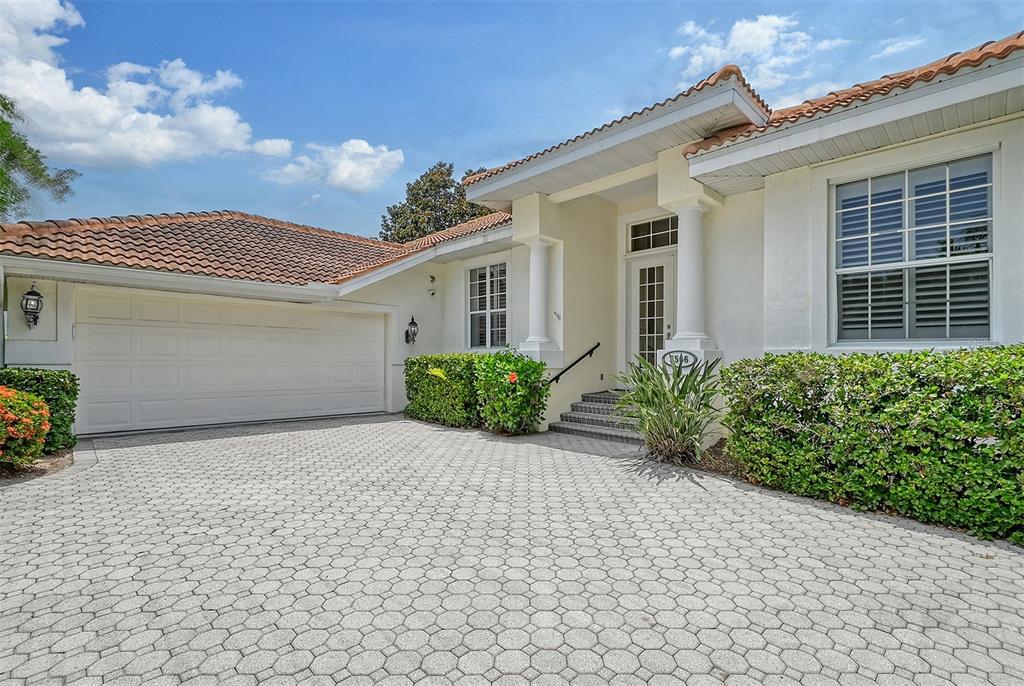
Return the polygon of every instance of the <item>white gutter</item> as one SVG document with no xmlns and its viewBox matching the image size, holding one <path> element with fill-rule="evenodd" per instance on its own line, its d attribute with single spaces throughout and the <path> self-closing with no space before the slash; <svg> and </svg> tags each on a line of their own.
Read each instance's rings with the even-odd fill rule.
<svg viewBox="0 0 1024 686">
<path fill-rule="evenodd" d="M 0 255 L 0 266 L 6 274 L 110 285 L 194 293 L 198 293 L 294 302 L 324 302 L 337 298 L 337 286 L 327 284 L 311 283 L 304 286 L 195 275 L 64 261 L 43 258 Z"/>
</svg>

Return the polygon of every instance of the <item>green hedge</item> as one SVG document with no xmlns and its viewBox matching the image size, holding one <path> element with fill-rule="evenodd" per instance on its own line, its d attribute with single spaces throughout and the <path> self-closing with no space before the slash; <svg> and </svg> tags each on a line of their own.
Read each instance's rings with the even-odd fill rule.
<svg viewBox="0 0 1024 686">
<path fill-rule="evenodd" d="M 1007 537 L 1024 544 L 1024 345 L 949 352 L 911 352 L 849 355 L 793 354 L 740 361 L 722 371 L 723 391 L 730 405 L 724 422 L 732 431 L 727 447 L 731 455 L 743 463 L 751 481 L 798 494 L 861 507 L 896 512 L 922 521 L 962 527 L 982 537 Z"/>
<path fill-rule="evenodd" d="M 512 350 L 485 354 L 461 353 L 426 355 L 408 358 L 405 364 L 405 380 L 408 403 L 405 414 L 413 418 L 455 427 L 470 428 L 481 427 L 498 433 L 517 434 L 535 431 L 543 416 L 549 391 L 544 375 L 545 366 Z"/>
<path fill-rule="evenodd" d="M 454 427 L 473 427 L 478 425 L 479 417 L 476 384 L 476 355 L 463 353 L 424 355 L 408 358 L 405 363 L 405 380 L 408 403 L 405 413 L 412 418 Z"/>
<path fill-rule="evenodd" d="M 0 370 L 0 385 L 34 394 L 43 399 L 49 408 L 51 426 L 43 449 L 45 453 L 72 448 L 76 443 L 76 438 L 72 430 L 79 391 L 79 382 L 77 377 L 69 371 L 9 367 Z"/>
</svg>

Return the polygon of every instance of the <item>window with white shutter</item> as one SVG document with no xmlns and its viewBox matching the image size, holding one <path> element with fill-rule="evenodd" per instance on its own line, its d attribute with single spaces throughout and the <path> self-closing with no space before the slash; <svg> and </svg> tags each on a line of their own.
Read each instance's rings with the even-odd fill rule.
<svg viewBox="0 0 1024 686">
<path fill-rule="evenodd" d="M 947 340 L 988 339 L 990 335 L 990 291 L 992 252 L 992 155 L 985 155 L 837 185 L 834 192 L 834 263 L 838 341 Z"/>
<path fill-rule="evenodd" d="M 506 263 L 469 269 L 469 305 L 468 309 L 470 347 L 493 348 L 504 347 L 507 343 L 507 284 Z"/>
</svg>

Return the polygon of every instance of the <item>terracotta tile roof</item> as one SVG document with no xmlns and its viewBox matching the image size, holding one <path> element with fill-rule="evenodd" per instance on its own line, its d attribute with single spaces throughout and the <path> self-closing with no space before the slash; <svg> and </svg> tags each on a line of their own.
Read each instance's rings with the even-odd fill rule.
<svg viewBox="0 0 1024 686">
<path fill-rule="evenodd" d="M 747 90 L 753 99 L 767 115 L 770 111 L 764 100 L 757 94 L 746 80 L 738 66 L 730 63 L 688 89 L 660 102 L 624 116 L 546 149 L 518 160 L 468 177 L 462 182 L 466 185 L 470 185 L 528 162 L 598 134 L 608 129 L 640 116 L 663 108 L 706 88 L 731 79 L 737 80 L 740 86 Z"/>
<path fill-rule="evenodd" d="M 749 124 L 727 129 L 684 148 L 683 155 L 689 156 L 746 138 L 753 137 L 798 121 L 829 113 L 838 108 L 842 108 L 922 82 L 927 82 L 944 75 L 951 75 L 966 67 L 976 67 L 992 59 L 1004 59 L 1013 53 L 1024 48 L 1024 30 L 1000 40 L 988 42 L 963 52 L 955 53 L 926 65 L 916 68 L 883 76 L 878 79 L 833 92 L 821 97 L 808 100 L 798 105 L 773 111 L 766 125 L 760 126 Z"/>
<path fill-rule="evenodd" d="M 406 245 L 410 247 L 428 247 L 443 242 L 466 236 L 510 223 L 512 218 L 512 214 L 502 211 L 497 211 L 441 231 L 436 232 L 412 241 Z"/>
<path fill-rule="evenodd" d="M 498 211 L 402 245 L 297 224 L 236 211 L 207 212 L 147 215 L 0 224 L 0 254 L 185 274 L 285 284 L 340 283 L 408 257 L 440 243 L 508 224 L 512 215 Z"/>
<path fill-rule="evenodd" d="M 0 254 L 52 259 L 84 263 L 274 283 L 306 285 L 311 282 L 329 282 L 345 270 L 406 251 L 404 246 L 363 237 L 300 225 L 235 211 L 167 214 L 0 224 Z"/>
<path fill-rule="evenodd" d="M 512 215 L 506 212 L 498 211 L 492 213 L 403 244 L 405 250 L 398 254 L 386 256 L 376 261 L 352 268 L 338 276 L 332 283 L 339 284 L 424 251 L 438 244 L 503 226 L 511 223 Z"/>
</svg>

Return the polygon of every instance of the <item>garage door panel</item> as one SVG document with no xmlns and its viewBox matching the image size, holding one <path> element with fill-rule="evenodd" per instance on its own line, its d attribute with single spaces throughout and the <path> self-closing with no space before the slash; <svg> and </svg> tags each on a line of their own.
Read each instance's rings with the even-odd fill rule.
<svg viewBox="0 0 1024 686">
<path fill-rule="evenodd" d="M 132 295 L 83 290 L 76 305 L 75 368 L 82 378 L 78 430 L 82 433 L 195 425 L 384 410 L 385 403 L 385 327 L 383 317 L 272 303 L 252 305 L 214 298 L 180 297 L 143 293 Z"/>
<path fill-rule="evenodd" d="M 183 302 L 181 308 L 182 317 L 181 322 L 188 324 L 221 324 L 223 320 L 222 306 L 200 302 Z"/>
<path fill-rule="evenodd" d="M 224 351 L 232 357 L 260 357 L 262 349 L 259 335 L 229 332 L 222 335 L 222 343 Z"/>
<path fill-rule="evenodd" d="M 75 330 L 76 345 L 79 350 L 89 356 L 99 358 L 108 358 L 115 357 L 120 358 L 131 357 L 133 350 L 132 345 L 132 328 L 127 326 L 107 326 L 88 324 L 77 325 Z"/>
<path fill-rule="evenodd" d="M 120 364 L 112 364 L 101 362 L 91 362 L 87 364 L 80 364 L 75 371 L 82 386 L 88 386 L 94 390 L 113 392 L 130 390 L 132 386 L 132 379 L 131 368 Z"/>
<path fill-rule="evenodd" d="M 119 401 L 100 401 L 80 403 L 77 412 L 76 419 L 94 431 L 111 431 L 129 428 L 133 425 L 131 413 L 131 402 L 126 400 Z"/>
<path fill-rule="evenodd" d="M 164 425 L 174 425 L 180 423 L 179 403 L 178 399 L 144 399 L 136 401 L 137 415 L 137 422 L 143 426 Z"/>
<path fill-rule="evenodd" d="M 189 331 L 182 335 L 184 355 L 188 357 L 216 357 L 221 355 L 223 351 L 222 344 L 222 336 L 219 332 L 197 331 Z"/>
<path fill-rule="evenodd" d="M 132 320 L 132 301 L 130 295 L 89 292 L 78 295 L 77 301 L 77 317 L 80 322 L 90 318 Z"/>
<path fill-rule="evenodd" d="M 176 391 L 179 386 L 179 367 L 175 365 L 139 365 L 134 367 L 133 377 L 138 380 L 135 390 L 145 393 L 155 391 Z"/>
<path fill-rule="evenodd" d="M 179 342 L 179 333 L 173 328 L 153 327 L 151 328 L 137 328 L 134 333 L 136 351 L 138 356 L 170 356 L 177 357 L 180 351 Z"/>
<path fill-rule="evenodd" d="M 179 323 L 179 303 L 173 299 L 140 297 L 134 300 L 134 319 L 139 321 Z"/>
</svg>

